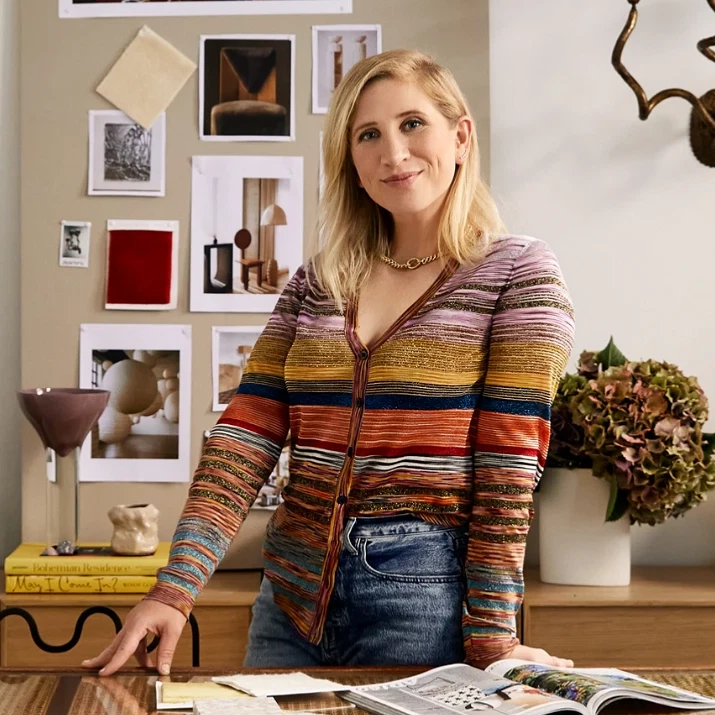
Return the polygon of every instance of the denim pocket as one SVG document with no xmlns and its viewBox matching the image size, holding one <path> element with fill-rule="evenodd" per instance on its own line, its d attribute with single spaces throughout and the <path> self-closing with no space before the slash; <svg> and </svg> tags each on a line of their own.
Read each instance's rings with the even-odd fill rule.
<svg viewBox="0 0 715 715">
<path fill-rule="evenodd" d="M 368 538 L 358 538 L 357 543 L 361 565 L 373 576 L 387 580 L 404 582 L 439 583 L 457 582 L 463 579 L 465 540 L 461 532 L 450 529 Z"/>
</svg>

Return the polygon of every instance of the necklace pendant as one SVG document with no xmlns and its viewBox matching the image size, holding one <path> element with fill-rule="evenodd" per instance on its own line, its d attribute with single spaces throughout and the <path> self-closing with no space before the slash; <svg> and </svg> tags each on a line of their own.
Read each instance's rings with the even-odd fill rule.
<svg viewBox="0 0 715 715">
<path fill-rule="evenodd" d="M 413 270 L 417 268 L 422 264 L 422 260 L 418 258 L 414 257 L 408 260 L 405 265 L 408 269 Z"/>
</svg>

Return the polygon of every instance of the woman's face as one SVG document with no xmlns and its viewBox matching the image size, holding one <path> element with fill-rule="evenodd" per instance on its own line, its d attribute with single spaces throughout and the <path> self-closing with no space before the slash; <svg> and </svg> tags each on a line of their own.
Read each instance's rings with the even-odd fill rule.
<svg viewBox="0 0 715 715">
<path fill-rule="evenodd" d="M 453 127 L 427 96 L 413 83 L 388 79 L 377 81 L 364 89 L 358 101 L 350 136 L 351 155 L 357 171 L 359 184 L 375 202 L 391 213 L 395 219 L 422 215 L 427 220 L 440 210 L 455 173 L 456 165 L 465 149 L 471 133 L 471 121 L 465 116 Z"/>
</svg>

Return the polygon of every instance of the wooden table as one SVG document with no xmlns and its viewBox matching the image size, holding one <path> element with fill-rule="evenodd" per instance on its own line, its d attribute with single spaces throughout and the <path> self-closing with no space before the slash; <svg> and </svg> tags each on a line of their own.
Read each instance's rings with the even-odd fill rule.
<svg viewBox="0 0 715 715">
<path fill-rule="evenodd" d="M 129 670 L 108 678 L 101 678 L 85 671 L 26 671 L 5 668 L 0 670 L 0 712 L 4 715 L 157 715 L 168 711 L 156 711 L 154 693 L 157 676 L 142 670 Z M 410 676 L 424 670 L 417 668 L 384 667 L 380 668 L 306 668 L 301 670 L 316 677 L 323 677 L 348 685 L 375 683 Z M 369 715 L 359 708 L 346 708 L 347 703 L 331 693 L 318 695 L 277 698 L 281 708 L 289 712 L 297 710 L 320 712 L 324 715 Z M 663 671 L 639 670 L 638 674 L 673 685 L 687 686 L 707 694 L 715 689 L 715 671 L 673 670 Z M 630 705 L 613 705 L 608 708 L 609 715 L 663 715 L 667 713 L 676 715 L 679 711 L 657 707 L 641 702 Z M 207 680 L 217 672 L 197 671 L 176 672 L 162 680 L 185 681 L 189 679 Z M 701 715 L 713 715 L 713 711 L 699 711 Z M 241 672 L 268 672 L 245 669 Z"/>
<path fill-rule="evenodd" d="M 0 668 L 0 712 L 4 715 L 111 715 L 157 715 L 166 711 L 155 711 L 155 683 L 158 677 L 140 669 L 122 672 L 106 679 L 85 671 L 51 671 L 33 672 Z M 417 673 L 420 669 L 410 668 L 322 669 L 306 668 L 300 670 L 316 677 L 324 677 L 346 684 L 363 684 L 400 678 Z M 331 692 L 319 695 L 276 698 L 284 710 L 299 710 L 338 707 L 345 709 L 325 711 L 324 715 L 362 715 L 364 711 L 350 706 Z M 219 674 L 203 670 L 175 672 L 170 676 L 159 678 L 163 681 L 209 680 L 211 675 Z M 241 672 L 252 672 L 249 668 Z"/>
</svg>

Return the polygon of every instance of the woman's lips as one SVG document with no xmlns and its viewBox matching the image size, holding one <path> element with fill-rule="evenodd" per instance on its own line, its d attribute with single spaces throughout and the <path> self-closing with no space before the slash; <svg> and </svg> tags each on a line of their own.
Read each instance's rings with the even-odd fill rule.
<svg viewBox="0 0 715 715">
<path fill-rule="evenodd" d="M 417 171 L 413 172 L 406 172 L 394 175 L 382 181 L 388 186 L 400 188 L 411 185 L 421 172 L 422 171 Z"/>
</svg>

